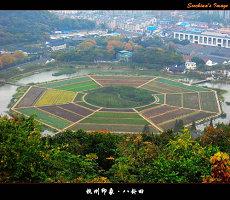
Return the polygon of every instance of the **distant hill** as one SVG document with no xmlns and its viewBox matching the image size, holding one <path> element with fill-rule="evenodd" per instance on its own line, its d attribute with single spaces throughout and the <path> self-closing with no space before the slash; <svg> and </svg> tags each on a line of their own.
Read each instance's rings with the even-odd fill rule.
<svg viewBox="0 0 230 200">
<path fill-rule="evenodd" d="M 0 13 L 0 45 L 5 45 L 24 42 L 26 43 L 35 42 L 40 40 L 44 40 L 48 37 L 48 33 L 55 30 L 62 30 L 83 29 L 91 29 L 95 27 L 95 23 L 91 21 L 82 19 L 76 19 L 78 20 L 70 19 L 60 19 L 54 14 L 47 11 L 5 11 L 1 10 Z"/>
</svg>

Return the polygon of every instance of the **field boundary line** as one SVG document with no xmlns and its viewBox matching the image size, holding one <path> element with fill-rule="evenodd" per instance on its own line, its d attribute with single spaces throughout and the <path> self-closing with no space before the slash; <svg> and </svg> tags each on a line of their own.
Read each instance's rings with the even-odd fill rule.
<svg viewBox="0 0 230 200">
<path fill-rule="evenodd" d="M 78 92 L 76 92 L 76 94 L 72 101 L 70 102 L 74 102 L 74 101 L 78 94 Z"/>
<path fill-rule="evenodd" d="M 46 88 L 46 90 L 44 92 L 33 105 L 35 106 L 39 106 L 35 104 L 40 101 L 45 94 L 46 94 L 49 89 Z"/>
<path fill-rule="evenodd" d="M 134 108 L 132 109 L 138 114 L 140 115 L 138 116 L 140 116 L 146 120 L 148 122 L 154 127 L 161 132 L 164 131 L 156 125 L 147 118 L 146 117 L 141 114 L 143 113 L 140 113 Z"/>
<path fill-rule="evenodd" d="M 192 115 L 197 114 L 201 111 L 195 111 L 188 114 L 184 115 L 183 115 L 179 117 L 174 118 L 170 120 L 166 121 L 163 122 L 158 124 L 159 126 L 160 124 L 160 126 L 173 121 L 177 119 L 185 118 L 186 117 Z"/>
<path fill-rule="evenodd" d="M 181 106 L 184 107 L 184 99 L 183 101 L 184 96 L 182 92 L 181 95 Z"/>
<path fill-rule="evenodd" d="M 201 105 L 201 101 L 200 92 L 198 92 L 198 98 L 199 106 L 199 110 L 203 109 L 202 108 Z"/>
<path fill-rule="evenodd" d="M 171 112 L 181 109 L 183 109 L 179 107 L 174 109 L 173 109 L 160 114 L 152 116 L 153 117 L 149 117 L 149 119 L 157 117 L 168 113 Z"/>
<path fill-rule="evenodd" d="M 145 125 L 141 125 L 127 124 L 104 124 L 90 123 L 81 123 L 79 124 L 84 124 L 89 125 L 87 124 L 92 125 L 106 125 L 110 126 L 108 125 L 117 126 L 131 126 L 138 127 L 142 127 Z"/>
<path fill-rule="evenodd" d="M 138 114 L 138 118 L 130 118 L 124 117 L 126 118 L 120 117 L 100 117 L 90 118 L 93 119 L 119 119 L 124 120 L 122 119 L 127 120 L 127 119 L 130 120 L 143 120 L 143 118 L 139 118 L 139 116 Z M 100 112 L 99 110 L 98 112 Z"/>
<path fill-rule="evenodd" d="M 85 94 L 82 98 L 85 103 L 97 108 L 103 108 L 89 103 L 85 101 L 85 97 L 87 94 L 86 92 Z"/>
<path fill-rule="evenodd" d="M 92 77 L 89 75 L 87 75 L 89 78 L 102 87 L 104 87 L 102 84 L 97 81 Z"/>
<path fill-rule="evenodd" d="M 73 126 L 74 126 L 83 120 L 87 118 L 95 113 L 101 109 L 100 107 L 99 109 L 95 111 L 81 119 L 76 122 L 75 122 L 68 126 L 63 129 L 62 131 L 64 131 L 68 129 Z"/>
<path fill-rule="evenodd" d="M 221 114 L 222 110 L 221 112 L 221 107 L 219 101 L 218 96 L 216 91 L 214 91 L 215 93 L 216 101 L 218 106 L 218 110 L 219 112 L 217 113 Z"/>
<path fill-rule="evenodd" d="M 155 80 L 157 77 L 154 77 L 154 78 L 138 86 L 137 88 L 139 88 Z"/>
<path fill-rule="evenodd" d="M 68 120 L 67 119 L 54 114 L 42 109 L 38 107 L 33 107 L 41 111 L 53 116 L 57 118 L 60 118 L 62 120 L 69 121 L 67 122 L 74 123 L 72 121 Z"/>
<path fill-rule="evenodd" d="M 153 90 L 146 88 L 142 87 L 141 89 L 144 89 L 152 92 L 156 92 L 156 94 L 164 94 L 158 91 Z"/>
<path fill-rule="evenodd" d="M 159 103 L 154 101 L 154 102 L 151 103 L 143 106 L 135 107 L 133 108 L 137 109 L 135 108 L 140 108 L 148 106 L 155 104 L 157 104 L 162 105 Z"/>
<path fill-rule="evenodd" d="M 84 117 L 84 116 L 79 114 L 67 109 L 63 108 L 59 106 L 56 106 L 61 109 L 69 112 L 79 116 Z"/>
<path fill-rule="evenodd" d="M 22 99 L 22 98 L 26 97 L 25 96 L 33 86 L 30 86 L 27 90 L 18 100 L 13 106 L 11 109 L 14 109 Z"/>
<path fill-rule="evenodd" d="M 98 112 L 112 113 L 124 113 L 129 114 L 130 113 L 131 114 L 135 112 L 133 110 L 129 112 L 123 111 L 112 111 L 106 110 L 102 110 Z M 101 108 L 104 109 L 104 107 Z"/>
<path fill-rule="evenodd" d="M 95 110 L 88 108 L 84 106 L 80 105 L 75 102 L 70 102 L 72 103 L 83 108 L 87 109 L 91 111 L 95 111 Z M 82 101 L 80 102 L 84 102 L 84 103 L 86 102 Z"/>
<path fill-rule="evenodd" d="M 53 126 L 46 123 L 40 120 L 36 119 L 35 120 L 41 123 L 46 125 L 47 126 L 52 128 L 58 131 L 62 130 L 61 129 L 54 127 Z M 12 110 L 20 114 L 22 114 L 28 117 L 31 117 L 29 115 L 22 113 L 21 112 L 17 110 Z"/>
<path fill-rule="evenodd" d="M 157 104 L 160 106 L 152 107 L 139 111 L 136 112 L 142 113 L 149 110 L 154 108 L 158 108 L 165 105 L 166 104 Z M 135 109 L 135 108 L 134 107 L 134 109 Z"/>
<path fill-rule="evenodd" d="M 154 88 L 158 90 L 158 91 L 157 92 L 163 93 L 167 93 L 176 92 L 170 89 L 164 88 L 160 88 L 156 86 L 149 85 L 149 88 Z M 167 91 L 162 91 L 164 92 L 160 91 L 159 90 L 163 90 L 162 89 Z M 146 89 L 147 88 L 143 87 L 144 88 Z M 146 84 L 145 86 L 147 86 Z"/>
</svg>

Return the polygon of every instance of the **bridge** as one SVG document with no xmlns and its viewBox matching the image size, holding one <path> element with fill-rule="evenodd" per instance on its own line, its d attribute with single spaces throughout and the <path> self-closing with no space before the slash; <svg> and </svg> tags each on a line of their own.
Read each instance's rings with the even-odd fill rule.
<svg viewBox="0 0 230 200">
<path fill-rule="evenodd" d="M 210 82 L 212 80 L 210 80 L 204 79 L 206 80 L 201 80 L 194 82 L 191 83 L 191 85 L 200 84 L 201 83 Z"/>
<path fill-rule="evenodd" d="M 7 84 L 17 86 L 26 86 L 26 84 L 19 83 L 15 83 L 13 82 L 7 81 L 4 79 L 0 79 L 0 84 L 3 83 L 3 84 Z"/>
</svg>

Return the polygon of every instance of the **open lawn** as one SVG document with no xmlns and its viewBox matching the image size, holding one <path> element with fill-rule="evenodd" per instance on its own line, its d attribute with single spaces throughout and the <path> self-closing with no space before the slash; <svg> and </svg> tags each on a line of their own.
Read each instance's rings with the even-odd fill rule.
<svg viewBox="0 0 230 200">
<path fill-rule="evenodd" d="M 88 93 L 85 97 L 85 101 L 91 104 L 98 106 L 109 108 L 131 108 L 149 104 L 154 101 L 154 97 L 152 96 L 151 92 L 141 89 L 127 86 L 111 86 L 109 87 L 105 87 L 89 92 Z"/>
</svg>

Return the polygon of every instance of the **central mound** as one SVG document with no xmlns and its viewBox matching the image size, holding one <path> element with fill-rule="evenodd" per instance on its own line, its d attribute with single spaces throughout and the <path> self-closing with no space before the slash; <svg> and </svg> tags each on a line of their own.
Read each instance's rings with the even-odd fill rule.
<svg viewBox="0 0 230 200">
<path fill-rule="evenodd" d="M 154 101 L 154 97 L 152 95 L 149 91 L 137 88 L 135 88 L 127 86 L 108 86 L 110 87 L 105 87 L 93 90 L 92 90 L 84 97 L 85 101 L 89 103 L 100 107 L 111 108 L 132 108 L 146 105 L 151 103 Z"/>
</svg>

